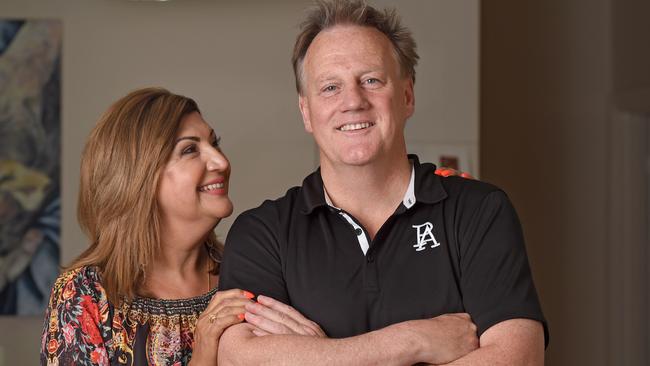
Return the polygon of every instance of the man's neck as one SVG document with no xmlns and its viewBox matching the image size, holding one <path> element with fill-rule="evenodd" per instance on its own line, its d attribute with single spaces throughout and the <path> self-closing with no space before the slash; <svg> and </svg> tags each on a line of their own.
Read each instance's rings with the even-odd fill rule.
<svg viewBox="0 0 650 366">
<path fill-rule="evenodd" d="M 362 166 L 334 166 L 321 161 L 321 173 L 326 191 L 334 206 L 338 207 L 353 215 L 366 229 L 372 239 L 379 229 L 395 210 L 405 195 L 411 177 L 411 166 L 405 153 L 392 159 L 387 159 Z"/>
</svg>

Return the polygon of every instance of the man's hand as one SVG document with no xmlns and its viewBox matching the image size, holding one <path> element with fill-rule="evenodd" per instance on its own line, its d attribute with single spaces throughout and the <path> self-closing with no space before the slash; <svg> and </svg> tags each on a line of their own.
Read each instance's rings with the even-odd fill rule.
<svg viewBox="0 0 650 366">
<path fill-rule="evenodd" d="M 405 332 L 413 333 L 413 339 L 417 341 L 422 345 L 421 350 L 421 355 L 417 358 L 423 362 L 434 364 L 443 364 L 448 363 L 466 355 L 479 347 L 479 341 L 477 335 L 477 327 L 471 320 L 470 314 L 462 313 L 456 313 L 452 314 L 445 314 L 434 318 L 421 320 L 415 320 L 397 324 L 398 327 L 403 327 Z"/>
<path fill-rule="evenodd" d="M 319 325 L 303 316 L 302 314 L 292 307 L 270 297 L 259 295 L 257 299 L 258 303 L 250 303 L 246 305 L 246 321 L 257 328 L 251 331 L 258 336 L 262 336 L 272 334 L 291 334 L 322 337 L 327 337 Z"/>
<path fill-rule="evenodd" d="M 422 351 L 420 359 L 432 364 L 444 364 L 462 357 L 478 348 L 479 344 L 476 327 L 468 313 L 455 313 L 442 315 L 435 318 L 420 320 L 409 321 L 396 325 L 405 328 L 405 332 L 413 333 L 413 339 L 420 342 Z M 263 336 L 271 334 L 285 334 L 326 337 L 321 328 L 314 322 L 306 318 L 294 308 L 272 298 L 260 295 L 257 303 L 249 303 L 245 306 L 247 322 L 256 327 L 251 331 L 258 336 Z"/>
</svg>

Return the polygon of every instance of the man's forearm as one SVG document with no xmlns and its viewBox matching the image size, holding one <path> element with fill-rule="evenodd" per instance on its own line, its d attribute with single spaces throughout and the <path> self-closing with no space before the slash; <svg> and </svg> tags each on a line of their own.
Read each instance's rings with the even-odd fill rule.
<svg viewBox="0 0 650 366">
<path fill-rule="evenodd" d="M 464 356 L 444 366 L 544 366 L 544 332 L 541 323 L 527 319 L 512 319 L 497 324 L 486 331 L 480 338 L 480 347 Z"/>
<path fill-rule="evenodd" d="M 259 337 L 252 334 L 250 324 L 239 324 L 228 329 L 221 338 L 219 346 L 219 366 L 242 365 L 361 365 L 408 365 L 418 362 L 419 351 L 417 343 L 410 340 L 407 332 L 403 332 L 398 325 L 392 326 L 358 336 L 341 339 L 333 339 L 293 335 L 271 335 Z"/>
</svg>

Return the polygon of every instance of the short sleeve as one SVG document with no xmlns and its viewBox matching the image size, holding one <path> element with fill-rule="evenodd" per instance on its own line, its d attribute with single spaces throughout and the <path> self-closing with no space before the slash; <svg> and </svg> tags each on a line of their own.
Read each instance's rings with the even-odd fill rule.
<svg viewBox="0 0 650 366">
<path fill-rule="evenodd" d="M 220 273 L 220 289 L 227 289 L 238 288 L 249 291 L 256 295 L 260 294 L 272 297 L 282 302 L 289 303 L 289 299 L 283 274 L 277 215 L 267 212 L 258 213 L 263 210 L 272 211 L 267 207 L 261 207 L 254 210 L 241 214 L 235 221 L 229 231 L 226 241 L 223 261 Z M 271 217 L 270 221 L 260 217 Z"/>
<path fill-rule="evenodd" d="M 460 253 L 461 289 L 465 308 L 477 326 L 479 335 L 495 324 L 509 319 L 526 318 L 539 321 L 543 324 L 546 343 L 548 343 L 548 328 L 540 306 L 528 261 L 521 226 L 515 210 L 504 192 L 497 190 L 487 194 L 468 217 L 463 219 L 459 233 Z"/>
<path fill-rule="evenodd" d="M 105 292 L 98 279 L 95 272 L 83 267 L 63 274 L 57 280 L 52 290 L 50 299 L 46 314 L 42 336 L 40 359 L 41 365 L 109 365 L 109 356 L 105 345 L 110 333 L 108 301 Z"/>
</svg>

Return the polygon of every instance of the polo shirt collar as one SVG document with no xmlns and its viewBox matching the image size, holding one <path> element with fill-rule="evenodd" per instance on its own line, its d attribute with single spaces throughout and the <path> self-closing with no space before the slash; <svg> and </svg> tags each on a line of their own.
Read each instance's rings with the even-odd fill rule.
<svg viewBox="0 0 650 366">
<path fill-rule="evenodd" d="M 324 185 L 322 179 L 320 168 L 319 168 L 304 179 L 301 189 L 301 213 L 309 215 L 315 208 L 327 205 L 324 194 Z"/>
<path fill-rule="evenodd" d="M 426 163 L 420 164 L 418 156 L 414 154 L 409 154 L 408 158 L 412 161 L 414 169 L 414 191 L 416 202 L 431 204 L 434 204 L 443 200 L 447 197 L 447 193 L 442 184 L 441 177 L 435 174 L 436 166 L 430 163 Z M 406 209 L 411 208 L 405 204 Z"/>
<path fill-rule="evenodd" d="M 406 209 L 409 209 L 417 202 L 432 204 L 436 203 L 446 198 L 447 194 L 442 185 L 440 177 L 435 174 L 436 165 L 428 163 L 420 164 L 417 155 L 409 153 L 408 157 L 412 164 L 411 177 L 401 205 Z M 306 177 L 303 181 L 302 190 L 302 206 L 301 210 L 303 214 L 309 214 L 318 207 L 327 206 L 337 209 L 331 201 L 325 189 L 319 167 L 315 172 Z"/>
</svg>

